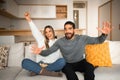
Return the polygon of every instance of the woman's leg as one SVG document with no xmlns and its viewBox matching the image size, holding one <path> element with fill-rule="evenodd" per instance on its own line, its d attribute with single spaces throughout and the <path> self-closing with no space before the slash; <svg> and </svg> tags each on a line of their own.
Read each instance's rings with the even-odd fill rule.
<svg viewBox="0 0 120 80">
<path fill-rule="evenodd" d="M 29 59 L 24 59 L 22 62 L 22 68 L 24 68 L 25 69 L 36 73 L 39 74 L 42 68 L 41 68 L 39 64 Z"/>
<path fill-rule="evenodd" d="M 61 58 L 59 59 L 53 63 L 48 65 L 46 68 L 47 70 L 52 71 L 58 71 L 62 70 L 62 69 L 65 65 L 66 63 L 64 59 L 65 58 Z"/>
<path fill-rule="evenodd" d="M 29 59 L 24 59 L 22 62 L 22 67 L 27 70 L 31 71 L 37 74 L 49 76 L 54 76 L 59 77 L 63 76 L 58 72 L 55 72 L 47 70 L 45 69 L 47 68 L 41 68 L 41 66 L 37 63 Z"/>
</svg>

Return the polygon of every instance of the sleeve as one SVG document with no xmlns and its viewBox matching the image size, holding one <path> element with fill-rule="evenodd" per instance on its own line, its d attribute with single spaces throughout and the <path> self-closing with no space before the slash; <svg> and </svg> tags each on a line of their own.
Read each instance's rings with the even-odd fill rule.
<svg viewBox="0 0 120 80">
<path fill-rule="evenodd" d="M 45 45 L 44 41 L 44 37 L 41 32 L 40 32 L 36 26 L 33 22 L 32 20 L 30 23 L 29 21 L 30 28 L 32 32 L 33 37 L 35 38 L 38 44 L 39 49 L 40 48 L 44 46 Z"/>
<path fill-rule="evenodd" d="M 53 63 L 60 58 L 62 58 L 62 56 L 60 52 L 60 50 L 58 50 L 53 53 L 49 55 L 48 55 L 44 61 L 46 63 Z"/>
<path fill-rule="evenodd" d="M 102 34 L 101 36 L 97 37 L 91 37 L 87 36 L 86 40 L 87 44 L 98 44 L 104 42 L 107 36 L 108 35 Z"/>
<path fill-rule="evenodd" d="M 59 49 L 58 41 L 56 41 L 49 49 L 45 50 L 43 50 L 40 54 L 40 55 L 45 56 L 47 56 L 51 54 Z"/>
</svg>

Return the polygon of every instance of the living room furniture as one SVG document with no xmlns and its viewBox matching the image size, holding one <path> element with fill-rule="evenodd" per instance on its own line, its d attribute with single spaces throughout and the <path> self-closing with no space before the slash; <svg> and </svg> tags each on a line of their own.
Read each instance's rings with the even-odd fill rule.
<svg viewBox="0 0 120 80">
<path fill-rule="evenodd" d="M 58 77 L 44 76 L 40 75 L 34 76 L 33 77 L 29 76 L 29 71 L 27 71 L 21 68 L 21 63 L 24 58 L 29 58 L 33 60 L 37 59 L 36 58 L 36 55 L 32 54 L 29 48 L 29 45 L 27 46 L 26 47 L 24 43 L 14 43 L 16 44 L 12 44 L 8 45 L 10 44 L 6 45 L 10 47 L 9 49 L 8 64 L 6 68 L 2 70 L 0 70 L 0 80 L 9 80 L 7 79 L 12 80 L 66 80 L 64 73 L 62 77 Z M 108 41 L 109 43 L 110 52 L 112 63 L 112 67 L 98 67 L 95 71 L 95 80 L 119 80 L 120 78 L 120 57 L 119 59 L 120 55 L 120 41 Z M 83 73 L 76 72 L 80 80 L 84 80 Z"/>
</svg>

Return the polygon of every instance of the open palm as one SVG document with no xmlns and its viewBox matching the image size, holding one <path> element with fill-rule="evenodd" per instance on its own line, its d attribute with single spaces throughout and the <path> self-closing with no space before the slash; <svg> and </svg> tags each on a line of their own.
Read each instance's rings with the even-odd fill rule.
<svg viewBox="0 0 120 80">
<path fill-rule="evenodd" d="M 42 48 L 38 48 L 38 46 L 37 45 L 33 45 L 32 44 L 31 49 L 34 54 L 40 54 L 44 47 L 44 45 Z"/>
<path fill-rule="evenodd" d="M 102 28 L 98 28 L 98 31 L 102 32 L 104 34 L 109 34 L 112 29 L 111 30 L 111 26 L 110 22 L 106 21 L 107 22 L 103 22 L 103 27 Z"/>
</svg>

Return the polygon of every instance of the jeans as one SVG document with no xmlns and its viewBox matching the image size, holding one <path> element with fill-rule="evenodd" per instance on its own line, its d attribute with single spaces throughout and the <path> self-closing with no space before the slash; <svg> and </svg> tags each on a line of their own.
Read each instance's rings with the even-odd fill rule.
<svg viewBox="0 0 120 80">
<path fill-rule="evenodd" d="M 24 59 L 22 62 L 22 68 L 26 69 L 26 70 L 34 72 L 38 74 L 39 74 L 42 68 L 39 64 L 39 63 L 36 62 L 29 59 Z M 62 58 L 61 58 L 57 60 L 53 63 L 49 64 L 46 68 L 47 70 L 52 71 L 58 71 L 62 70 L 62 69 L 65 65 L 66 63 L 64 59 Z"/>
<path fill-rule="evenodd" d="M 66 64 L 62 70 L 64 74 L 65 72 L 65 74 L 67 78 L 67 80 L 79 80 L 75 72 L 77 71 L 85 73 L 84 74 L 84 80 L 94 80 L 95 75 L 94 74 L 95 67 L 91 64 L 89 63 L 84 59 L 80 61 L 75 63 L 66 63 Z"/>
</svg>

